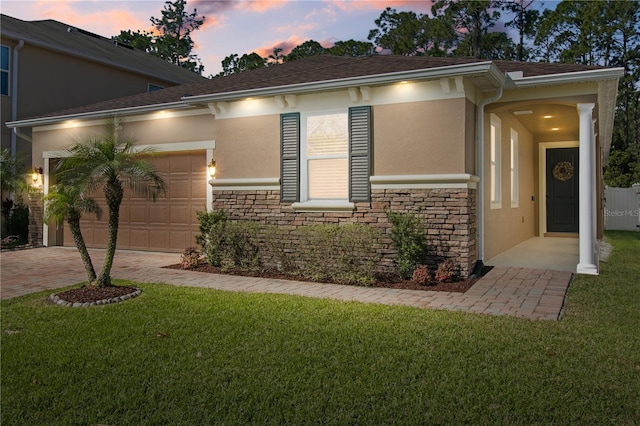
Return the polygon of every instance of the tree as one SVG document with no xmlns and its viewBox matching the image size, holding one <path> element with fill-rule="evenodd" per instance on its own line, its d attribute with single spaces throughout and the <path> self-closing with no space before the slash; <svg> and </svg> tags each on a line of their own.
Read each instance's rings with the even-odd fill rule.
<svg viewBox="0 0 640 426">
<path fill-rule="evenodd" d="M 528 9 L 536 2 L 533 0 L 512 0 L 510 1 L 504 1 L 502 5 L 502 9 L 512 13 L 516 16 L 513 20 L 506 23 L 507 27 L 515 28 L 518 32 L 519 42 L 517 45 L 517 61 L 524 61 L 529 55 L 525 46 L 525 38 L 532 38 L 536 36 L 537 23 L 541 13 L 535 9 Z"/>
<path fill-rule="evenodd" d="M 284 62 L 285 55 L 282 54 L 283 50 L 283 48 L 277 47 L 273 49 L 273 53 L 267 57 L 267 65 L 273 65 L 280 64 Z"/>
<path fill-rule="evenodd" d="M 381 14 L 379 18 L 374 21 L 377 28 L 370 30 L 368 37 L 372 42 L 384 49 L 390 50 L 393 54 L 402 55 L 417 55 L 424 44 L 425 40 L 424 28 L 422 16 L 410 11 L 406 12 L 398 12 L 395 8 L 387 7 Z"/>
<path fill-rule="evenodd" d="M 145 52 L 153 55 L 158 56 L 153 34 L 151 33 L 139 31 L 123 30 L 118 36 L 112 37 L 116 42 Z"/>
<path fill-rule="evenodd" d="M 367 42 L 356 41 L 352 39 L 345 41 L 337 41 L 331 48 L 325 49 L 325 53 L 338 56 L 345 56 L 354 57 L 365 56 L 375 54 L 374 44 Z"/>
<path fill-rule="evenodd" d="M 90 255 L 88 251 L 81 231 L 80 220 L 84 213 L 95 214 L 99 220 L 102 212 L 95 200 L 86 196 L 83 190 L 79 185 L 67 184 L 59 184 L 53 186 L 48 194 L 44 197 L 45 207 L 44 220 L 46 222 L 52 219 L 60 226 L 66 218 L 76 246 L 80 254 L 90 284 L 96 280 L 96 275 Z"/>
<path fill-rule="evenodd" d="M 440 17 L 449 23 L 450 27 L 454 28 L 461 40 L 468 38 L 468 44 L 470 51 L 464 50 L 463 55 L 457 56 L 472 56 L 478 59 L 482 57 L 482 39 L 497 22 L 500 17 L 500 13 L 497 9 L 500 5 L 499 1 L 495 0 L 437 0 L 432 7 L 433 16 Z"/>
<path fill-rule="evenodd" d="M 309 40 L 294 48 L 284 59 L 285 62 L 288 62 L 308 57 L 320 55 L 326 50 L 317 42 L 313 40 Z"/>
<path fill-rule="evenodd" d="M 258 54 L 254 52 L 250 54 L 245 54 L 241 57 L 236 54 L 229 55 L 221 62 L 223 70 L 217 76 L 226 76 L 239 73 L 244 71 L 262 68 L 266 66 L 266 60 L 258 55 Z"/>
<path fill-rule="evenodd" d="M 161 58 L 178 66 L 183 67 L 199 74 L 205 70 L 198 56 L 192 53 L 194 43 L 190 34 L 201 27 L 205 20 L 205 16 L 198 16 L 196 8 L 189 14 L 185 11 L 187 0 L 175 0 L 174 2 L 166 1 L 160 18 L 151 17 L 150 21 L 159 33 L 159 35 L 143 32 L 122 31 L 118 36 L 112 37 L 115 41 L 129 45 Z"/>
<path fill-rule="evenodd" d="M 517 47 L 511 38 L 504 32 L 491 32 L 483 36 L 481 40 L 480 51 L 480 57 L 488 59 L 499 60 L 515 60 L 517 55 Z M 472 37 L 468 36 L 461 41 L 456 50 L 456 54 L 459 56 L 473 56 L 474 49 Z"/>
<path fill-rule="evenodd" d="M 106 124 L 104 135 L 91 137 L 86 141 L 77 144 L 68 149 L 69 156 L 62 159 L 58 164 L 60 178 L 64 181 L 71 182 L 84 188 L 90 193 L 101 187 L 105 196 L 108 209 L 108 239 L 103 268 L 96 282 L 99 287 L 112 285 L 110 273 L 113 263 L 116 247 L 119 222 L 119 212 L 125 189 L 128 189 L 149 197 L 154 201 L 158 195 L 164 192 L 164 182 L 150 162 L 143 157 L 150 154 L 150 150 L 136 150 L 131 139 L 122 138 L 122 127 L 118 119 L 113 119 Z"/>
</svg>

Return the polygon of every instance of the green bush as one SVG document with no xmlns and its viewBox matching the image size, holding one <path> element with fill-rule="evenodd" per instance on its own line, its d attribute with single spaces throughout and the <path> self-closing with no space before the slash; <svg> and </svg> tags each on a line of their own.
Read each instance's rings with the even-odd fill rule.
<svg viewBox="0 0 640 426">
<path fill-rule="evenodd" d="M 284 272 L 292 272 L 296 271 L 296 266 L 295 262 L 296 256 L 293 255 L 291 247 L 291 242 L 289 238 L 289 231 L 279 226 L 266 226 L 262 228 L 262 239 L 264 246 L 264 253 L 269 256 L 270 260 L 277 265 L 277 270 Z"/>
<path fill-rule="evenodd" d="M 197 212 L 200 234 L 196 236 L 196 241 L 202 248 L 203 254 L 207 262 L 213 266 L 227 268 L 231 267 L 245 269 L 255 269 L 261 265 L 258 235 L 259 226 L 252 222 L 230 222 L 223 210 L 209 212 L 203 211 Z"/>
<path fill-rule="evenodd" d="M 301 227 L 297 232 L 300 237 L 300 257 L 303 264 L 302 274 L 314 280 L 329 280 L 337 283 L 348 284 L 370 285 L 375 282 L 375 273 L 381 256 L 375 248 L 380 234 L 374 229 L 368 226 L 360 224 L 348 224 L 346 225 L 316 225 Z"/>
<path fill-rule="evenodd" d="M 20 242 L 25 243 L 28 241 L 29 225 L 29 207 L 23 204 L 19 203 L 14 205 L 10 212 L 7 224 L 7 229 L 8 235 L 18 236 Z"/>
<path fill-rule="evenodd" d="M 396 253 L 395 260 L 398 273 L 403 279 L 409 279 L 418 265 L 424 262 L 427 252 L 427 245 L 424 233 L 424 224 L 422 218 L 413 213 L 402 213 L 386 212 L 387 216 L 391 224 L 391 241 Z"/>
<path fill-rule="evenodd" d="M 225 230 L 227 223 L 227 216 L 223 210 L 209 212 L 205 211 L 198 211 L 197 216 L 199 223 L 199 228 L 200 234 L 196 236 L 196 242 L 201 246 L 203 254 L 207 262 L 213 266 L 220 267 L 224 256 L 224 248 L 226 244 L 225 240 L 226 236 Z"/>
<path fill-rule="evenodd" d="M 258 269 L 261 265 L 260 244 L 258 238 L 259 225 L 248 221 L 240 222 L 227 222 L 224 228 L 224 236 L 223 257 L 224 255 L 223 267 L 230 266 L 242 269 Z"/>
</svg>

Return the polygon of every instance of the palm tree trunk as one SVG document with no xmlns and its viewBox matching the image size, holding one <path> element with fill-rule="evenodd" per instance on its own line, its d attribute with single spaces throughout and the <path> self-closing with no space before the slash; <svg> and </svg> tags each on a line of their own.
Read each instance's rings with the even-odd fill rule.
<svg viewBox="0 0 640 426">
<path fill-rule="evenodd" d="M 96 279 L 96 275 L 95 270 L 80 229 L 80 215 L 69 215 L 67 219 L 69 227 L 74 239 L 75 244 L 79 252 L 87 274 L 89 283 L 93 283 Z"/>
<path fill-rule="evenodd" d="M 120 181 L 110 181 L 105 184 L 104 191 L 109 212 L 108 230 L 109 234 L 105 255 L 105 259 L 101 273 L 96 283 L 100 287 L 111 286 L 111 280 L 110 272 L 112 267 L 115 253 L 117 239 L 119 220 L 119 209 L 123 196 L 123 189 Z"/>
</svg>

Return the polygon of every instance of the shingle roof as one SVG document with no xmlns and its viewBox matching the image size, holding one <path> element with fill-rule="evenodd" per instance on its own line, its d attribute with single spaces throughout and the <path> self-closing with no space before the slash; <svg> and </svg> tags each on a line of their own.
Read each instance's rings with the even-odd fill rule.
<svg viewBox="0 0 640 426">
<path fill-rule="evenodd" d="M 421 70 L 468 64 L 493 62 L 502 73 L 522 70 L 524 77 L 539 76 L 602 69 L 601 67 L 565 64 L 533 63 L 504 61 L 492 61 L 464 58 L 413 57 L 389 55 L 377 55 L 362 57 L 346 57 L 321 55 L 273 66 L 164 89 L 159 91 L 130 96 L 49 114 L 41 117 L 53 117 L 113 110 L 175 103 L 181 102 L 183 97 L 222 94 L 240 91 L 253 90 L 316 82 L 327 82 L 356 77 L 373 76 L 397 72 Z"/>
<path fill-rule="evenodd" d="M 2 14 L 0 28 L 3 37 L 22 39 L 28 44 L 36 45 L 93 61 L 108 64 L 114 67 L 125 69 L 131 72 L 135 72 L 176 84 L 182 84 L 206 79 L 202 76 L 136 49 L 116 44 L 111 40 L 54 20 L 30 21 L 25 21 Z"/>
</svg>

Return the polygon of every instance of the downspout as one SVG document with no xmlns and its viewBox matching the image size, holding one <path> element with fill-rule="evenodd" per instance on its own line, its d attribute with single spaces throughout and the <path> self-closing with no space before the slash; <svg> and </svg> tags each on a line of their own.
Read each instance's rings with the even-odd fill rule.
<svg viewBox="0 0 640 426">
<path fill-rule="evenodd" d="M 13 56 L 11 76 L 12 80 L 11 95 L 11 121 L 17 121 L 18 97 L 18 73 L 19 51 L 24 45 L 24 40 L 20 40 L 13 50 Z M 10 152 L 11 156 L 15 156 L 17 153 L 17 134 L 14 128 L 11 133 L 11 143 Z"/>
<path fill-rule="evenodd" d="M 472 274 L 477 276 L 481 272 L 484 265 L 484 219 L 485 216 L 484 211 L 484 156 L 484 108 L 489 104 L 500 100 L 503 94 L 503 87 L 500 86 L 494 95 L 481 101 L 478 105 L 477 110 L 476 133 L 477 173 L 480 179 L 478 183 L 477 196 L 477 221 L 477 236 L 478 260 Z"/>
</svg>

